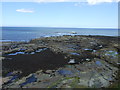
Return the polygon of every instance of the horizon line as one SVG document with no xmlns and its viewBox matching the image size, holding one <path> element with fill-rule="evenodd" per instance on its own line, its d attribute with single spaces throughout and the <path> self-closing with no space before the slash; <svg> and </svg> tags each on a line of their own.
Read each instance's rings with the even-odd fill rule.
<svg viewBox="0 0 120 90">
<path fill-rule="evenodd" d="M 1 27 L 37 27 L 50 28 L 92 28 L 105 29 L 118 29 L 118 26 L 117 28 L 113 27 L 63 27 L 51 26 L 0 26 Z"/>
</svg>

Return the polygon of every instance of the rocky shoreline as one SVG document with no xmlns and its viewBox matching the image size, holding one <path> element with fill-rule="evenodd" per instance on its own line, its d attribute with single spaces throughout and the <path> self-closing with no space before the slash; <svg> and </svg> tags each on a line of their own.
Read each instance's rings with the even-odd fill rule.
<svg viewBox="0 0 120 90">
<path fill-rule="evenodd" d="M 103 36 L 93 36 L 77 35 L 73 36 L 69 35 L 63 35 L 65 36 L 47 37 L 30 40 L 29 42 L 3 42 L 2 49 L 2 67 L 3 79 L 2 77 L 3 83 L 3 88 L 109 88 L 113 87 L 117 88 L 118 87 L 119 77 L 119 70 L 120 62 L 118 61 L 120 53 L 119 41 L 120 39 L 119 37 Z"/>
</svg>

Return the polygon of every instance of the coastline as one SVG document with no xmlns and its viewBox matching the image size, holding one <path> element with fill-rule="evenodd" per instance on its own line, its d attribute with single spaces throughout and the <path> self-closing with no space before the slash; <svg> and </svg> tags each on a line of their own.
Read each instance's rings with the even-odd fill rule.
<svg viewBox="0 0 120 90">
<path fill-rule="evenodd" d="M 52 87 L 53 83 L 50 81 L 53 80 L 53 81 L 57 78 L 64 78 L 54 85 L 57 87 L 61 87 L 64 86 L 65 88 L 64 84 L 62 85 L 58 84 L 61 82 L 62 84 L 62 81 L 67 80 L 67 86 L 74 87 L 76 87 L 74 86 L 69 85 L 70 81 L 68 80 L 70 79 L 77 80 L 76 86 L 83 87 L 81 86 L 87 87 L 91 87 L 95 86 L 97 89 L 97 82 L 93 82 L 97 79 L 99 81 L 100 87 L 108 87 L 111 85 L 110 82 L 114 82 L 118 81 L 117 75 L 118 71 L 119 64 L 118 63 L 118 57 L 120 53 L 120 49 L 118 45 L 119 44 L 118 40 L 120 39 L 119 37 L 107 36 L 78 35 L 73 35 L 75 36 L 69 35 L 62 35 L 64 36 L 47 37 L 39 38 L 30 40 L 29 42 L 3 42 L 2 51 L 3 57 L 2 55 L 3 69 L 3 78 L 9 78 L 8 81 L 11 77 L 6 77 L 5 75 L 10 72 L 15 72 L 19 71 L 22 72 L 21 75 L 20 79 L 17 79 L 17 81 L 15 81 L 11 82 L 15 85 L 5 84 L 3 84 L 4 88 L 9 87 L 19 86 L 20 80 L 21 78 L 21 80 L 25 81 L 25 78 L 29 77 L 30 74 L 34 73 L 38 79 L 42 78 L 44 78 L 39 76 L 42 75 L 46 75 L 46 78 L 48 78 L 50 85 L 46 84 L 42 86 L 45 87 Z M 42 81 L 41 79 L 41 83 L 38 83 L 39 80 L 31 83 L 36 83 L 34 85 L 28 84 L 23 87 L 34 87 L 36 85 L 40 87 L 41 87 L 44 80 Z M 71 63 L 67 63 L 69 62 L 73 60 L 75 62 Z M 48 76 L 52 74 L 52 79 Z M 29 70 L 31 66 L 33 69 Z M 63 71 L 65 71 L 68 73 L 63 73 Z M 88 76 L 84 75 L 88 73 Z M 108 79 L 104 79 L 105 76 Z M 61 75 L 61 71 L 62 69 L 62 73 Z M 3 82 L 7 82 L 7 80 Z M 92 77 L 90 76 L 93 75 Z"/>
<path fill-rule="evenodd" d="M 113 28 L 105 28 L 107 29 L 101 28 L 56 28 L 52 27 L 54 28 L 51 28 L 47 27 L 49 28 L 35 27 L 4 27 L 2 30 L 2 39 L 4 40 L 19 41 L 29 41 L 29 40 L 41 37 L 47 37 L 56 36 L 71 35 L 92 35 L 97 36 L 95 35 L 108 36 L 119 36 L 118 33 L 118 29 L 116 28 L 117 29 Z"/>
</svg>

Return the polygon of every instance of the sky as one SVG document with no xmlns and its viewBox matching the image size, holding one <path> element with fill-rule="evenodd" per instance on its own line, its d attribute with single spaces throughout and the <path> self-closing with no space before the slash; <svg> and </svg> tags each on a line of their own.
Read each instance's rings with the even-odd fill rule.
<svg viewBox="0 0 120 90">
<path fill-rule="evenodd" d="M 98 0 L 98 2 L 95 0 L 91 0 L 93 1 L 88 0 L 88 2 L 66 2 L 63 0 L 57 0 L 60 2 L 54 2 L 54 0 L 51 2 L 47 2 L 47 0 L 40 0 L 36 2 L 2 2 L 2 17 L 0 17 L 1 20 L 2 18 L 2 26 L 7 26 L 30 27 L 64 27 L 83 28 L 118 28 L 118 3 L 111 0 L 105 0 L 107 2 L 102 2 L 103 0 L 102 1 Z M 44 1 L 46 2 L 43 2 Z"/>
</svg>

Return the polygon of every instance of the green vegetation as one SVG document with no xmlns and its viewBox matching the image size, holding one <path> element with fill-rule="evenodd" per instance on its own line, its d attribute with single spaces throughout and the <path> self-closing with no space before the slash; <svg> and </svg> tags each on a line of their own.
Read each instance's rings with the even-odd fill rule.
<svg viewBox="0 0 120 90">
<path fill-rule="evenodd" d="M 49 86 L 48 87 L 48 88 L 52 88 L 56 87 L 59 83 L 62 83 L 62 81 L 67 80 L 73 79 L 71 80 L 74 80 L 70 83 L 69 84 L 70 87 L 73 88 L 88 88 L 86 86 L 82 86 L 78 85 L 79 81 L 80 78 L 78 77 L 64 77 L 66 78 L 61 78 L 63 79 L 59 80 L 51 85 Z"/>
</svg>

